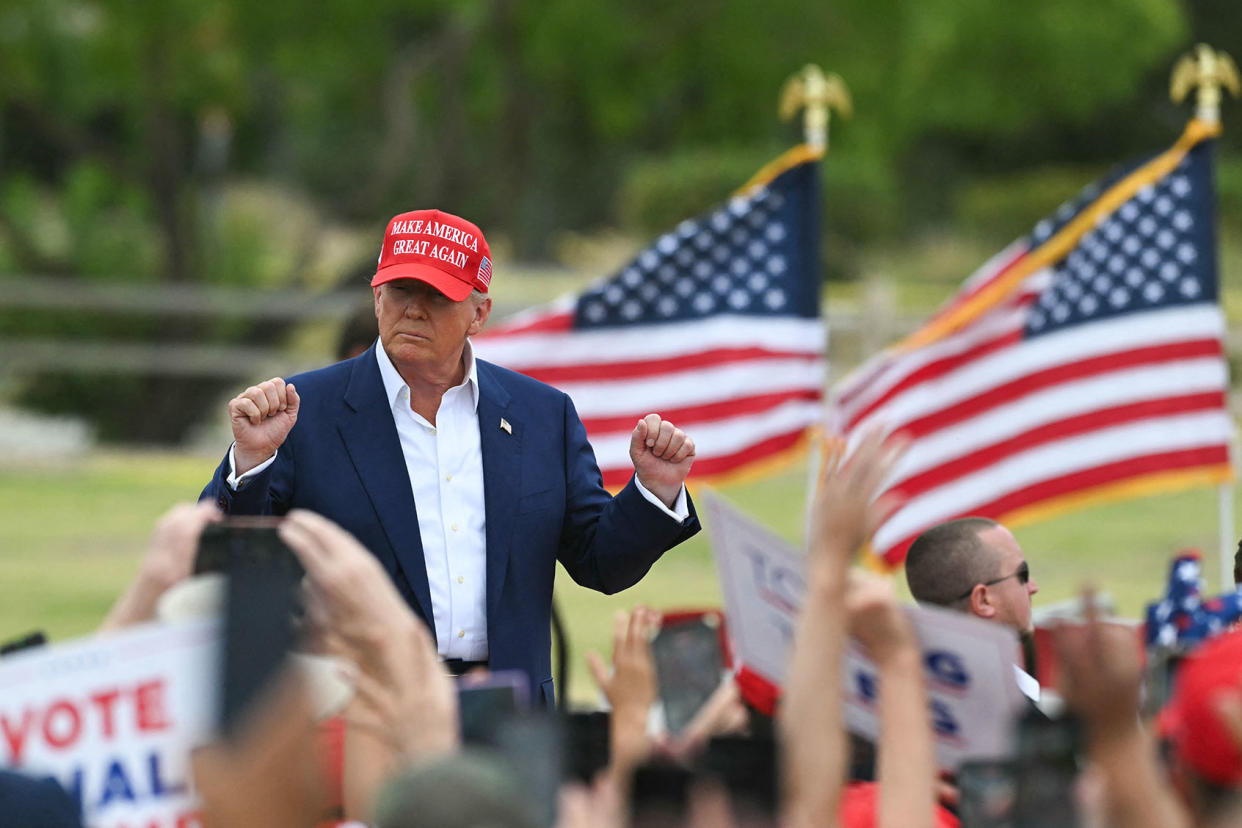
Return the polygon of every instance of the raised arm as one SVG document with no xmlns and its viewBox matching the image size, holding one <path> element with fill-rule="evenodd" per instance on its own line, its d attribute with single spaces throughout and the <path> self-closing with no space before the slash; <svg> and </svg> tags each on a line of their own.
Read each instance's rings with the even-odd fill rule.
<svg viewBox="0 0 1242 828">
<path fill-rule="evenodd" d="M 296 388 L 280 378 L 275 378 L 250 387 L 229 401 L 227 408 L 235 443 L 233 453 L 235 475 L 241 476 L 274 455 L 284 442 L 297 419 L 300 402 Z"/>
<path fill-rule="evenodd" d="M 191 574 L 201 532 L 207 524 L 220 520 L 222 514 L 210 503 L 178 504 L 164 514 L 156 524 L 138 573 L 112 607 L 100 628 L 100 632 L 115 630 L 154 619 L 158 600 L 165 591 Z"/>
<path fill-rule="evenodd" d="M 867 434 L 851 458 L 845 460 L 843 443 L 834 440 L 826 445 L 812 513 L 807 562 L 807 592 L 796 634 L 779 726 L 782 739 L 785 813 L 791 827 L 835 825 L 842 786 L 846 775 L 846 741 L 842 718 L 841 662 L 847 629 L 846 606 L 849 564 L 894 504 L 873 498 L 900 453 L 900 446 L 886 442 L 880 431 Z"/>
<path fill-rule="evenodd" d="M 880 737 L 878 747 L 879 809 L 877 823 L 878 828 L 917 828 L 934 825 L 936 801 L 936 769 L 932 731 L 917 639 L 894 594 L 891 582 L 887 579 L 857 570 L 851 572 L 847 601 L 850 636 L 863 645 L 878 668 Z"/>
<path fill-rule="evenodd" d="M 1089 756 L 1105 779 L 1105 795 L 1110 823 L 1138 828 L 1165 826 L 1175 828 L 1189 823 L 1159 766 L 1154 741 L 1140 726 L 1139 703 L 1141 668 L 1137 642 L 1131 629 L 1099 622 L 1092 593 L 1085 591 L 1086 620 L 1082 625 L 1063 625 L 1054 629 L 1054 641 L 1062 669 L 1062 693 L 1070 709 L 1083 718 L 1087 728 Z"/>
<path fill-rule="evenodd" d="M 375 558 L 346 531 L 324 517 L 302 510 L 293 510 L 281 525 L 281 536 L 294 551 L 306 570 L 306 614 L 316 637 L 358 664 L 357 696 L 347 710 L 345 801 L 347 817 L 369 820 L 375 794 L 388 777 L 405 763 L 421 761 L 455 751 L 460 743 L 456 689 L 439 663 L 429 631 L 410 611 Z"/>
</svg>

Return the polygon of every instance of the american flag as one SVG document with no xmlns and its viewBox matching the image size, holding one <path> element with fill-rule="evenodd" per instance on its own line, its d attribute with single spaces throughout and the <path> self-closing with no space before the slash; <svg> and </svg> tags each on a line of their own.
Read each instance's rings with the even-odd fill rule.
<svg viewBox="0 0 1242 828">
<path fill-rule="evenodd" d="M 1232 429 L 1226 399 L 1228 380 L 1222 345 L 1225 324 L 1218 306 L 1211 155 L 1216 127 L 1193 120 L 1179 141 L 1167 152 L 1094 183 L 971 276 L 958 293 L 922 329 L 844 378 L 834 390 L 829 419 L 835 432 L 854 437 L 873 424 L 909 434 L 913 443 L 887 485 L 908 499 L 876 532 L 872 548 L 890 565 L 900 564 L 911 541 L 925 528 L 962 515 L 980 515 L 1016 524 L 1096 502 L 1229 478 Z"/>
<path fill-rule="evenodd" d="M 798 146 L 768 166 L 727 203 L 660 236 L 620 270 L 579 294 L 516 316 L 474 340 L 476 354 L 560 388 L 571 397 L 585 425 L 608 489 L 622 488 L 633 472 L 628 453 L 629 437 L 639 417 L 655 411 L 685 430 L 696 442 L 695 480 L 720 479 L 796 453 L 806 428 L 821 421 L 826 334 L 818 312 L 818 156 L 814 150 Z"/>
</svg>

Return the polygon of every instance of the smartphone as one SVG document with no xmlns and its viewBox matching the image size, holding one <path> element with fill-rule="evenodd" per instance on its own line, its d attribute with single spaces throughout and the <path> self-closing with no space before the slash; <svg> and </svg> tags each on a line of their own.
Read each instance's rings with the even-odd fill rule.
<svg viewBox="0 0 1242 828">
<path fill-rule="evenodd" d="M 298 592 L 302 571 L 293 554 L 279 539 L 274 519 L 229 519 L 219 524 L 208 524 L 200 537 L 196 571 L 220 571 L 227 576 L 222 657 L 219 727 L 226 738 L 236 737 L 247 713 L 269 684 L 281 671 L 297 639 L 296 617 L 300 610 Z M 201 570 L 197 566 L 199 558 L 206 567 Z"/>
<path fill-rule="evenodd" d="M 598 773 L 608 765 L 610 748 L 609 713 L 600 711 L 570 712 L 564 719 L 565 760 L 563 777 L 565 781 L 576 781 L 588 785 L 592 784 Z"/>
<path fill-rule="evenodd" d="M 1013 824 L 1016 828 L 1030 828 L 1053 825 L 1075 828 L 1079 823 L 1074 790 L 1079 771 L 1078 756 L 1083 744 L 1081 722 L 1071 714 L 1052 719 L 1032 707 L 1018 720 L 1014 772 L 1016 781 L 1014 797 Z"/>
<path fill-rule="evenodd" d="M 715 612 L 708 613 L 663 625 L 652 642 L 659 696 L 663 707 L 667 729 L 674 734 L 680 733 L 690 722 L 721 683 L 724 669 L 724 657 L 721 645 L 721 616 Z"/>
<path fill-rule="evenodd" d="M 527 674 L 519 670 L 495 671 L 479 676 L 464 676 L 458 680 L 457 685 L 462 739 L 465 744 L 496 746 L 501 726 L 529 709 Z"/>
<path fill-rule="evenodd" d="M 1015 767 L 1011 760 L 970 760 L 962 763 L 957 769 L 955 781 L 959 793 L 958 814 L 963 828 L 1012 828 L 1016 788 Z"/>
<path fill-rule="evenodd" d="M 192 573 L 226 572 L 235 564 L 242 567 L 260 564 L 289 572 L 297 580 L 305 573 L 295 554 L 284 544 L 279 535 L 280 518 L 267 516 L 237 516 L 206 525 L 200 535 Z"/>
</svg>

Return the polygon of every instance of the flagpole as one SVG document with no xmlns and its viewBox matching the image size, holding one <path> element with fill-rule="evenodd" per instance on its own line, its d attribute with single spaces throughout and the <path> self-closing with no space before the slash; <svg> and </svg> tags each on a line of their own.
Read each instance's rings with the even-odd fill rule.
<svg viewBox="0 0 1242 828">
<path fill-rule="evenodd" d="M 1218 486 L 1218 507 L 1220 592 L 1232 591 L 1234 582 L 1232 553 L 1237 544 L 1234 526 L 1233 513 L 1234 487 L 1230 482 Z"/>
<path fill-rule="evenodd" d="M 847 119 L 852 116 L 853 106 L 851 96 L 843 80 L 835 73 L 825 74 L 816 64 L 808 64 L 785 81 L 781 91 L 778 111 L 783 122 L 792 119 L 799 110 L 803 111 L 804 141 L 808 146 L 823 153 L 827 152 L 830 120 L 832 108 Z M 829 434 L 826 419 L 818 429 L 811 430 L 809 444 L 804 509 L 803 537 L 808 541 L 812 509 L 818 484 L 822 454 L 819 443 Z"/>
<path fill-rule="evenodd" d="M 1236 66 L 1229 55 L 1201 43 L 1196 46 L 1194 54 L 1183 56 L 1174 67 L 1170 81 L 1170 96 L 1175 103 L 1181 103 L 1192 89 L 1197 89 L 1195 118 L 1204 123 L 1218 125 L 1220 121 L 1220 104 L 1223 90 L 1229 90 L 1235 98 L 1242 94 L 1242 86 Z M 1237 541 L 1234 519 L 1234 486 L 1231 479 L 1218 485 L 1218 557 L 1221 591 L 1228 591 L 1233 583 L 1233 554 Z M 1236 438 L 1230 441 L 1234 457 L 1237 449 Z"/>
</svg>

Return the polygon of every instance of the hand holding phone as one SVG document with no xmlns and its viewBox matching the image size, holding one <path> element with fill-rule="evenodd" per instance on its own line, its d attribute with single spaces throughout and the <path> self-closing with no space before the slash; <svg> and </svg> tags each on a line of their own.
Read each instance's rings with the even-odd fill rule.
<svg viewBox="0 0 1242 828">
<path fill-rule="evenodd" d="M 286 573 L 295 580 L 300 579 L 304 572 L 301 564 L 279 535 L 280 518 L 261 516 L 248 517 L 229 517 L 218 522 L 205 524 L 199 536 L 198 549 L 194 560 L 193 575 L 214 572 L 229 572 L 232 568 L 249 569 L 258 567 Z"/>
<path fill-rule="evenodd" d="M 220 706 L 220 726 L 225 735 L 230 738 L 239 733 L 247 713 L 285 664 L 287 654 L 295 645 L 295 616 L 299 609 L 297 587 L 302 575 L 302 567 L 278 535 L 279 520 L 270 518 L 232 518 L 203 527 L 194 572 L 222 571 L 227 575 Z"/>
<path fill-rule="evenodd" d="M 720 615 L 710 611 L 694 618 L 671 623 L 666 620 L 652 642 L 659 697 L 663 705 L 667 729 L 675 735 L 682 732 L 720 685 L 724 667 L 724 659 L 720 641 Z"/>
</svg>

